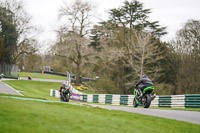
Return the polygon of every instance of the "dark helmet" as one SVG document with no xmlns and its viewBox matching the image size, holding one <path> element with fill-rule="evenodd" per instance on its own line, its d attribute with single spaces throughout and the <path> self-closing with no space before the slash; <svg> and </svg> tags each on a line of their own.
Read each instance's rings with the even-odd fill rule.
<svg viewBox="0 0 200 133">
<path fill-rule="evenodd" d="M 141 77 L 144 78 L 149 77 L 145 74 Z"/>
</svg>

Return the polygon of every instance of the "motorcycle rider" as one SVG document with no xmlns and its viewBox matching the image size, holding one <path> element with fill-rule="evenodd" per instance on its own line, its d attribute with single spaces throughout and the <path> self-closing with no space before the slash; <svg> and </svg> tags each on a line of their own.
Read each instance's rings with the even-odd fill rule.
<svg viewBox="0 0 200 133">
<path fill-rule="evenodd" d="M 142 90 L 150 86 L 154 86 L 153 82 L 149 79 L 147 75 L 144 74 L 140 80 L 136 83 L 136 89 L 137 89 L 139 93 L 139 97 L 142 97 L 143 95 L 142 91 L 144 91 Z"/>
<path fill-rule="evenodd" d="M 66 95 L 69 95 L 67 94 L 71 95 L 71 93 L 69 87 L 63 82 L 60 88 L 59 93 L 60 91 L 61 99 L 63 98 L 61 97 L 65 97 L 66 99 Z"/>
</svg>

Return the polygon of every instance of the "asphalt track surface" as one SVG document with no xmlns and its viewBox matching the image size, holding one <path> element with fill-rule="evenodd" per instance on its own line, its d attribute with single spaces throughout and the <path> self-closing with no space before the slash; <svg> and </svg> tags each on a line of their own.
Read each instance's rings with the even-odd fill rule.
<svg viewBox="0 0 200 133">
<path fill-rule="evenodd" d="M 15 95 L 19 95 L 23 96 L 20 92 L 14 89 L 10 86 L 0 81 L 0 93 L 7 94 Z M 11 80 L 9 79 L 2 79 L 5 80 Z"/>
<path fill-rule="evenodd" d="M 140 114 L 153 116 L 166 118 L 171 119 L 188 122 L 191 123 L 200 125 L 200 112 L 192 111 L 177 110 L 173 110 L 155 109 L 137 108 L 129 107 L 115 106 L 105 105 L 91 104 L 85 103 L 81 105 L 89 105 L 93 107 L 98 107 L 111 110 L 117 110 Z M 0 93 L 9 94 L 18 95 L 22 95 L 21 93 L 16 90 L 6 84 L 2 82 L 0 82 Z M 37 79 L 33 81 L 41 81 L 58 82 L 63 82 L 63 80 L 41 80 Z"/>
<path fill-rule="evenodd" d="M 87 104 L 94 107 L 98 107 L 111 110 L 119 110 L 128 112 L 141 114 L 146 115 L 161 117 L 171 119 L 182 121 L 188 122 L 191 123 L 200 125 L 200 112 L 192 111 L 176 110 L 171 110 L 157 109 L 141 108 L 127 107 L 115 106 L 103 105 L 91 104 Z"/>
</svg>

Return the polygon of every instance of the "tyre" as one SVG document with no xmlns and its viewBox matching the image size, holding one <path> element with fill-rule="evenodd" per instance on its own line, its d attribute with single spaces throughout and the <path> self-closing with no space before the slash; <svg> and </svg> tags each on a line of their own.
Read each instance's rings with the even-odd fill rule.
<svg viewBox="0 0 200 133">
<path fill-rule="evenodd" d="M 144 101 L 143 99 L 144 103 L 143 101 L 143 107 L 145 108 L 149 108 L 149 107 L 151 103 L 151 96 L 148 94 L 147 93 L 144 97 Z"/>
<path fill-rule="evenodd" d="M 64 97 L 62 95 L 60 99 L 62 103 L 63 101 L 64 103 Z"/>
<path fill-rule="evenodd" d="M 69 95 L 66 95 L 66 102 L 69 102 Z"/>
<path fill-rule="evenodd" d="M 135 109 L 138 105 L 134 97 L 133 102 L 133 107 L 135 107 Z"/>
</svg>

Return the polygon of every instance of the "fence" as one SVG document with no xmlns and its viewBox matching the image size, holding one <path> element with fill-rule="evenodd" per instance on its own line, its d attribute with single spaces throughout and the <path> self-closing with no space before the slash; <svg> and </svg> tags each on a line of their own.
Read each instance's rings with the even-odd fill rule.
<svg viewBox="0 0 200 133">
<path fill-rule="evenodd" d="M 186 95 L 180 95 L 162 96 L 157 96 L 151 103 L 151 107 L 162 107 L 181 108 L 200 108 L 200 94 L 190 94 Z M 90 102 L 103 104 L 120 105 L 133 106 L 133 101 L 134 95 L 121 95 L 103 94 L 79 94 L 75 93 L 72 91 L 73 92 L 71 98 L 72 100 L 86 102 Z M 60 97 L 60 93 L 59 92 L 52 89 L 50 91 L 50 95 L 56 97 Z"/>
</svg>

